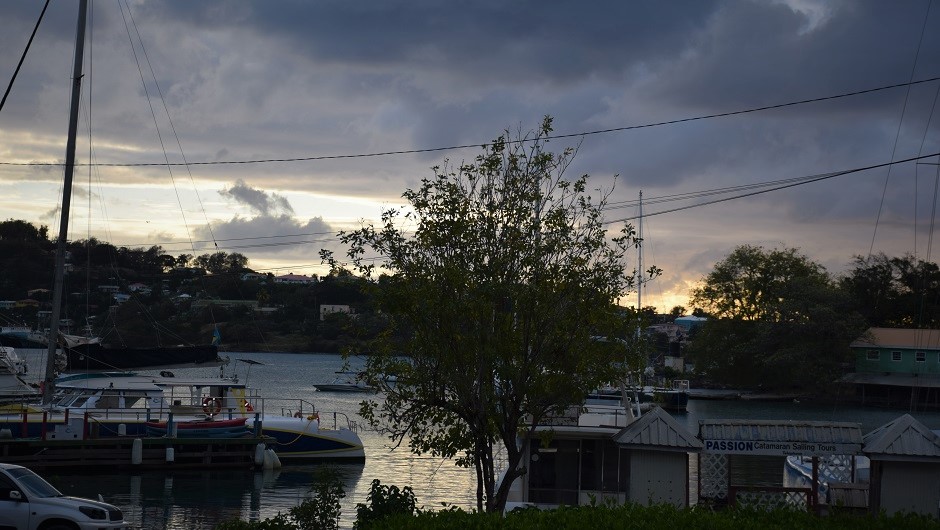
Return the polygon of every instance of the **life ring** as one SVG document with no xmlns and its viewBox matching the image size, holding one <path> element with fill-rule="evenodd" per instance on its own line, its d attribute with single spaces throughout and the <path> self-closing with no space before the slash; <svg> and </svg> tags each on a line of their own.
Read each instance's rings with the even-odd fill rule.
<svg viewBox="0 0 940 530">
<path fill-rule="evenodd" d="M 220 413 L 222 408 L 222 403 L 220 398 L 216 397 L 205 397 L 202 402 L 202 409 L 206 415 L 213 416 Z"/>
<path fill-rule="evenodd" d="M 317 412 L 315 412 L 308 416 L 307 415 L 307 420 L 312 421 L 316 420 L 318 421 L 319 420 L 319 416 Z"/>
<path fill-rule="evenodd" d="M 245 399 L 244 402 L 244 407 L 247 412 L 252 412 L 254 411 L 253 407 L 247 399 Z"/>
<path fill-rule="evenodd" d="M 294 415 L 295 418 L 301 418 L 303 417 L 303 413 L 301 411 L 297 411 Z"/>
</svg>

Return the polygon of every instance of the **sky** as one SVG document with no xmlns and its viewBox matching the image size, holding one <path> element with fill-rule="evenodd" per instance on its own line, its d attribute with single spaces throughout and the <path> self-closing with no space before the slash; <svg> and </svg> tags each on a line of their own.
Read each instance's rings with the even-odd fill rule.
<svg viewBox="0 0 940 530">
<path fill-rule="evenodd" d="M 75 176 L 69 238 L 92 237 L 131 247 L 160 245 L 169 253 L 241 252 L 253 268 L 280 274 L 323 274 L 319 249 L 341 251 L 334 234 L 377 221 L 383 209 L 404 205 L 401 193 L 433 175 L 432 166 L 470 160 L 503 131 L 533 130 L 545 115 L 553 116 L 556 135 L 548 149 L 580 148 L 568 176 L 590 175 L 591 188 L 612 193 L 605 217 L 613 230 L 638 213 L 637 197 L 643 193 L 643 261 L 664 271 L 644 288 L 642 305 L 691 307 L 687 294 L 718 262 L 741 244 L 797 249 L 836 276 L 851 268 L 853 258 L 881 252 L 938 261 L 931 242 L 939 158 L 888 164 L 940 152 L 940 118 L 933 116 L 940 78 L 940 4 L 924 0 L 744 0 L 544 2 L 390 0 L 381 2 L 94 0 L 88 25 L 77 161 Z M 63 172 L 64 157 L 78 1 L 52 1 L 0 115 L 0 217 L 47 225 L 57 234 Z M 0 1 L 0 80 L 6 89 L 43 6 L 35 0 Z M 758 194 L 773 182 L 870 167 L 877 167 Z M 377 156 L 352 156 L 400 151 L 418 152 Z M 299 161 L 206 164 L 287 159 Z"/>
</svg>

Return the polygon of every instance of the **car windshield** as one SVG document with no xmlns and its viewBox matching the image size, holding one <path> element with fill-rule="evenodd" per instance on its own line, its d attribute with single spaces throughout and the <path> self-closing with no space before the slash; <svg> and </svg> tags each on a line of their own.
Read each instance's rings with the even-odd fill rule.
<svg viewBox="0 0 940 530">
<path fill-rule="evenodd" d="M 58 497 L 63 495 L 57 489 L 29 469 L 23 468 L 19 469 L 11 469 L 7 471 L 14 477 L 28 494 L 39 498 Z"/>
</svg>

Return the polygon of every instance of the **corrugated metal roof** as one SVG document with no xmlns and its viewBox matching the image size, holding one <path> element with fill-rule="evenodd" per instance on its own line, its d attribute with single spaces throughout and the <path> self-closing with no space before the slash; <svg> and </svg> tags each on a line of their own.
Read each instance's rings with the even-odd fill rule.
<svg viewBox="0 0 940 530">
<path fill-rule="evenodd" d="M 861 428 L 859 423 L 788 420 L 752 420 L 730 419 L 712 419 L 699 421 L 699 438 L 710 440 L 789 442 L 854 444 L 862 444 Z"/>
<path fill-rule="evenodd" d="M 910 415 L 906 414 L 865 435 L 863 451 L 873 459 L 879 459 L 879 457 L 898 457 L 898 456 L 935 458 L 940 457 L 940 437 Z"/>
<path fill-rule="evenodd" d="M 864 335 L 851 343 L 851 347 L 858 348 L 872 347 L 935 350 L 940 349 L 940 330 L 930 329 L 884 328 L 870 328 Z"/>
<path fill-rule="evenodd" d="M 693 451 L 700 451 L 704 444 L 660 407 L 656 407 L 622 430 L 613 437 L 614 441 L 621 446 L 666 448 L 674 450 Z"/>
</svg>

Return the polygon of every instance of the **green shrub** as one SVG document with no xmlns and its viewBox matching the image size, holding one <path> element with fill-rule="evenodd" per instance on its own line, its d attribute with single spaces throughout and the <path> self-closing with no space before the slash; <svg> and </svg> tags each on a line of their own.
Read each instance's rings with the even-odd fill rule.
<svg viewBox="0 0 940 530">
<path fill-rule="evenodd" d="M 368 506 L 361 503 L 357 503 L 357 518 L 354 528 L 360 530 L 370 529 L 375 522 L 392 515 L 413 516 L 416 512 L 416 499 L 411 487 L 405 487 L 401 490 L 396 486 L 385 486 L 376 478 L 371 484 L 370 491 L 367 498 Z"/>
<path fill-rule="evenodd" d="M 346 496 L 342 483 L 337 473 L 331 469 L 324 469 L 316 473 L 313 478 L 314 484 L 312 488 L 313 497 L 290 509 L 288 515 L 278 513 L 275 517 L 256 522 L 247 522 L 235 520 L 223 522 L 215 526 L 213 530 L 335 530 L 339 528 L 339 519 L 341 514 L 340 500 Z"/>
</svg>

